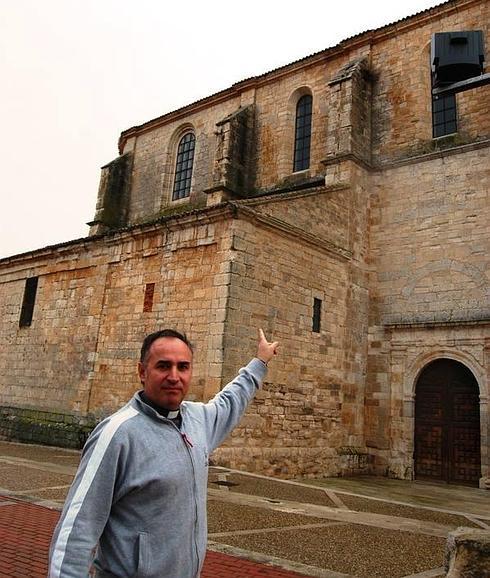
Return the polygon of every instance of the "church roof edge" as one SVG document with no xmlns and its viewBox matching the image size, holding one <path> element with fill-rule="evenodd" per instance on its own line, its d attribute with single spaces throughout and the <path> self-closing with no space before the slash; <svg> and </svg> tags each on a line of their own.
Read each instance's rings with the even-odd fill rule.
<svg viewBox="0 0 490 578">
<path fill-rule="evenodd" d="M 119 152 L 122 153 L 127 139 L 140 133 L 151 129 L 161 124 L 188 114 L 192 111 L 196 111 L 207 106 L 212 102 L 217 103 L 222 100 L 226 100 L 234 93 L 240 93 L 249 86 L 253 87 L 273 75 L 285 74 L 291 69 L 309 63 L 313 64 L 318 60 L 330 56 L 334 56 L 339 53 L 352 48 L 359 43 L 376 40 L 384 35 L 398 32 L 401 25 L 412 25 L 422 18 L 434 16 L 451 8 L 460 9 L 461 5 L 472 5 L 480 0 L 445 0 L 439 4 L 389 23 L 375 29 L 370 29 L 346 38 L 335 45 L 258 75 L 244 79 L 224 89 L 138 125 L 128 128 L 121 133 L 119 140 Z"/>
</svg>

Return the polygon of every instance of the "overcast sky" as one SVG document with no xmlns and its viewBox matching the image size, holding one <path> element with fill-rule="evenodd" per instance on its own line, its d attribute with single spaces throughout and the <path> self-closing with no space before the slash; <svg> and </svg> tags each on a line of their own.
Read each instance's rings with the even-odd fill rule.
<svg viewBox="0 0 490 578">
<path fill-rule="evenodd" d="M 0 0 L 0 118 L 2 134 L 0 141 L 0 258 L 88 235 L 86 223 L 93 218 L 101 166 L 118 156 L 117 143 L 120 132 L 223 89 L 240 80 L 257 75 L 334 45 L 352 35 L 381 26 L 441 3 L 436 0 L 300 0 L 251 0 L 239 3 L 232 0 L 190 0 L 174 2 L 159 0 Z"/>
</svg>

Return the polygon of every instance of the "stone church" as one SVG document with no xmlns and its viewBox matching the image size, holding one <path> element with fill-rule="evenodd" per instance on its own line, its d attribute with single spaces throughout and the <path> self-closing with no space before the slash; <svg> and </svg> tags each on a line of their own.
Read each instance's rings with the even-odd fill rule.
<svg viewBox="0 0 490 578">
<path fill-rule="evenodd" d="M 143 336 L 159 328 L 173 327 L 186 332 L 196 347 L 192 400 L 208 400 L 254 354 L 258 326 L 281 345 L 281 351 L 241 425 L 213 457 L 214 463 L 283 477 L 370 474 L 490 487 L 489 426 L 490 325 L 489 280 L 490 236 L 490 95 L 485 67 L 485 44 L 490 43 L 490 4 L 485 0 L 450 0 L 431 9 L 350 38 L 333 47 L 235 85 L 121 133 L 118 158 L 102 168 L 98 200 L 88 237 L 0 259 L 0 434 L 1 438 L 80 447 L 94 423 L 126 402 L 139 386 L 135 365 Z"/>
</svg>

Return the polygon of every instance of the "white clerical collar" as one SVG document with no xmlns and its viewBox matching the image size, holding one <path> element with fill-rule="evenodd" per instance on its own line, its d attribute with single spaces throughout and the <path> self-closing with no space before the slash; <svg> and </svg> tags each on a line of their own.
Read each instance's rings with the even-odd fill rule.
<svg viewBox="0 0 490 578">
<path fill-rule="evenodd" d="M 144 390 L 140 391 L 140 397 L 144 403 L 145 403 L 153 409 L 160 415 L 168 419 L 176 419 L 180 417 L 180 407 L 176 410 L 170 410 L 157 405 L 153 402 L 145 395 Z"/>
</svg>

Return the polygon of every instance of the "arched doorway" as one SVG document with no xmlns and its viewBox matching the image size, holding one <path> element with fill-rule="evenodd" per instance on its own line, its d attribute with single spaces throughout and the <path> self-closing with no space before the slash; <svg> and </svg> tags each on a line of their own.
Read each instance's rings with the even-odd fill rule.
<svg viewBox="0 0 490 578">
<path fill-rule="evenodd" d="M 460 362 L 450 359 L 438 359 L 428 364 L 422 371 L 417 381 L 415 393 L 415 451 L 414 458 L 415 478 L 478 486 L 478 482 L 481 475 L 479 395 L 478 383 L 470 370 Z"/>
</svg>

